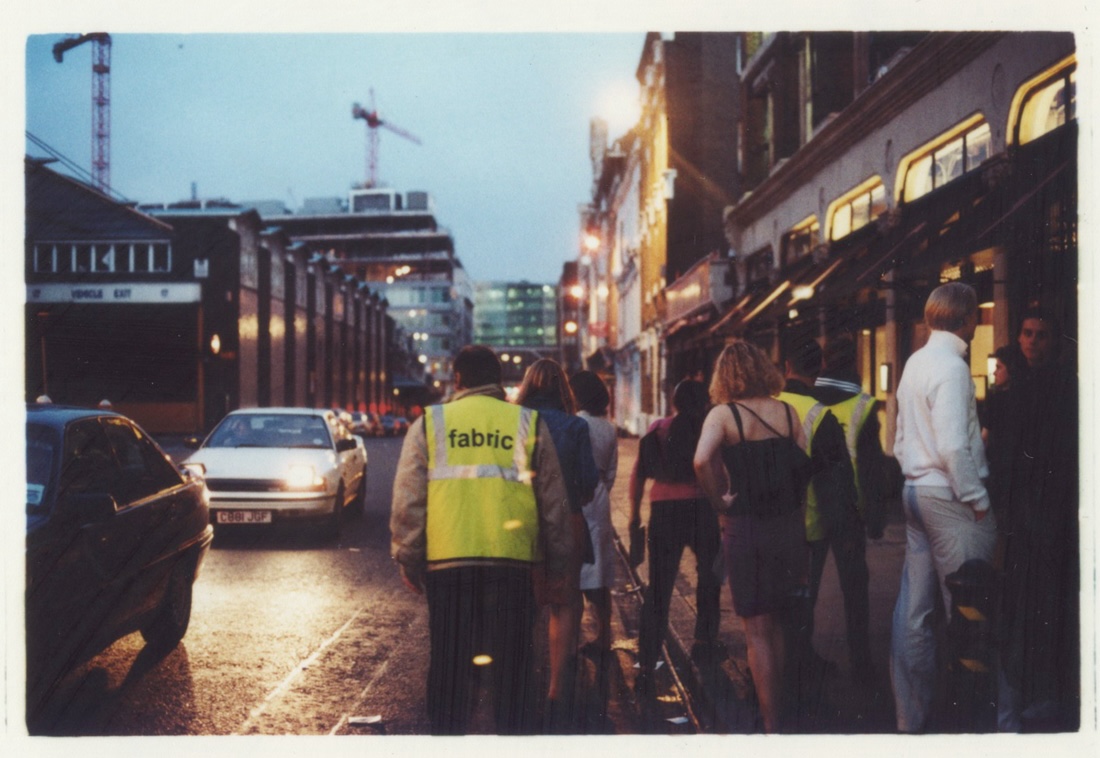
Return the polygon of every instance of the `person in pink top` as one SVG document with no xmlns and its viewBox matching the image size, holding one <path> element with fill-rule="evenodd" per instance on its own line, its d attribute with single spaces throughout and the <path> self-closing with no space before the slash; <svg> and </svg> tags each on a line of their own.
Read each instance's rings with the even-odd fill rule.
<svg viewBox="0 0 1100 758">
<path fill-rule="evenodd" d="M 684 548 L 689 546 L 696 556 L 697 583 L 696 598 L 698 612 L 691 655 L 698 662 L 712 664 L 721 659 L 723 652 L 718 642 L 721 582 L 720 555 L 720 534 L 716 515 L 695 477 L 692 458 L 709 405 L 707 389 L 700 381 L 684 380 L 677 385 L 672 396 L 673 415 L 655 421 L 648 430 L 657 436 L 659 454 L 654 458 L 640 453 L 631 475 L 629 486 L 631 532 L 637 531 L 641 523 L 641 506 L 647 479 L 651 479 L 647 547 L 649 555 L 649 583 L 644 595 L 639 638 L 639 688 L 643 694 L 652 694 L 652 677 L 667 628 L 671 596 Z"/>
</svg>

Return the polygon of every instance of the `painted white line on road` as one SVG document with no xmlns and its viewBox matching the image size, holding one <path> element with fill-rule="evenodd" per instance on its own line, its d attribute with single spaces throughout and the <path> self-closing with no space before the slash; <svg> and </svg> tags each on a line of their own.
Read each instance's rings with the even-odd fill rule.
<svg viewBox="0 0 1100 758">
<path fill-rule="evenodd" d="M 256 708 L 252 709 L 248 718 L 235 732 L 236 735 L 243 735 L 264 712 L 271 701 L 285 692 L 299 675 L 315 662 L 326 649 L 330 646 L 367 610 L 367 605 L 360 609 L 326 640 L 308 657 L 299 663 L 264 699 Z"/>
<path fill-rule="evenodd" d="M 356 701 L 356 704 L 363 702 L 370 691 L 379 679 L 384 675 L 388 668 L 389 664 L 393 659 L 393 655 L 390 655 L 378 669 L 376 673 L 360 693 Z M 328 736 L 335 736 L 349 720 L 349 714 L 344 714 L 330 732 Z"/>
</svg>

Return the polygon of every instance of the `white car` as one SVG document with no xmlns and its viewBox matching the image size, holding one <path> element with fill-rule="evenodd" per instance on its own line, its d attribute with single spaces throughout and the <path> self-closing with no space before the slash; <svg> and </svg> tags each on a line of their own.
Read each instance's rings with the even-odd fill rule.
<svg viewBox="0 0 1100 758">
<path fill-rule="evenodd" d="M 189 438 L 189 445 L 198 448 L 183 463 L 204 477 L 210 494 L 211 521 L 215 526 L 268 524 L 294 520 L 320 521 L 331 536 L 338 537 L 345 507 L 356 516 L 364 512 L 367 478 L 367 455 L 362 440 L 351 433 L 333 411 L 303 408 L 256 408 L 235 411 L 226 416 L 200 445 L 198 438 Z"/>
</svg>

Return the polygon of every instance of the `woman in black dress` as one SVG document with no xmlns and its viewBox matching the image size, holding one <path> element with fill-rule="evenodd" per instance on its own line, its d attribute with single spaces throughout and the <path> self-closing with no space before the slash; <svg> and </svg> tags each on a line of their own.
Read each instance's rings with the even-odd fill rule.
<svg viewBox="0 0 1100 758">
<path fill-rule="evenodd" d="M 805 454 L 806 438 L 796 410 L 771 396 L 782 390 L 783 380 L 777 369 L 757 347 L 739 340 L 727 346 L 718 359 L 709 391 L 714 406 L 704 422 L 694 461 L 698 480 L 719 515 L 725 561 L 735 611 L 745 625 L 748 659 L 766 731 L 775 733 L 780 727 L 782 678 L 785 654 L 782 617 L 794 596 L 806 585 L 808 558 L 804 524 L 803 505 L 809 474 L 809 457 Z"/>
</svg>

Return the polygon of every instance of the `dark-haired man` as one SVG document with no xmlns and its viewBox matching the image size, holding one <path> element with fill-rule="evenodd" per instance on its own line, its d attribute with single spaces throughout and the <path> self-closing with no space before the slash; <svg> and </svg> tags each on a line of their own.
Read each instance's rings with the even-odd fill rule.
<svg viewBox="0 0 1100 758">
<path fill-rule="evenodd" d="M 866 558 L 866 537 L 879 538 L 883 535 L 885 502 L 889 495 L 887 464 L 879 436 L 880 428 L 876 414 L 877 400 L 862 391 L 856 367 L 856 345 L 850 336 L 838 335 L 827 342 L 824 351 L 824 367 L 814 384 L 815 397 L 835 415 L 841 427 L 855 476 L 856 508 L 839 511 L 833 521 L 826 525 L 824 538 L 811 542 L 810 588 L 812 597 L 816 598 L 828 552 L 832 549 L 845 602 L 846 628 L 852 677 L 862 684 L 872 683 L 874 678 L 870 657 L 869 632 L 869 574 Z"/>
<path fill-rule="evenodd" d="M 531 576 L 533 564 L 544 560 L 550 581 L 564 581 L 573 544 L 565 485 L 550 431 L 535 411 L 505 402 L 501 380 L 501 363 L 489 347 L 464 346 L 453 363 L 456 393 L 449 402 L 429 407 L 411 426 L 404 442 L 394 483 L 391 523 L 391 551 L 406 585 L 415 592 L 427 594 L 431 651 L 427 687 L 427 707 L 432 734 L 464 734 L 476 702 L 478 681 L 484 673 L 492 686 L 496 731 L 502 734 L 532 733 L 535 709 L 533 631 L 536 609 Z"/>
<path fill-rule="evenodd" d="M 836 533 L 840 524 L 852 520 L 856 507 L 856 495 L 852 465 L 845 443 L 844 434 L 835 415 L 821 404 L 815 394 L 814 383 L 822 368 L 822 351 L 818 342 L 811 338 L 790 337 L 785 343 L 784 358 L 785 387 L 778 397 L 796 408 L 806 433 L 807 451 L 811 456 L 812 476 L 806 499 L 806 538 L 811 547 L 811 558 L 827 553 L 829 536 Z M 812 647 L 813 619 L 821 575 L 819 570 L 816 583 L 812 574 L 807 596 L 799 601 L 794 611 L 795 635 L 790 657 L 801 678 L 805 673 L 820 674 L 813 669 L 833 665 L 819 657 Z M 846 562 L 837 553 L 837 564 L 844 593 L 845 612 L 850 641 L 854 630 L 862 628 L 866 640 L 867 576 L 865 561 L 859 577 L 857 562 Z M 863 587 L 862 601 L 858 599 L 855 587 Z M 861 645 L 860 655 L 866 658 Z"/>
<path fill-rule="evenodd" d="M 1053 315 L 1034 308 L 1022 314 L 1017 341 L 1027 364 L 1026 370 L 1013 379 L 1008 395 L 1005 428 L 999 438 L 1000 456 L 998 492 L 1004 493 L 1003 524 L 999 524 L 1004 544 L 1001 651 L 1002 671 L 999 696 L 999 728 L 1004 731 L 1075 731 L 1080 725 L 1079 548 L 1078 481 L 1078 384 L 1072 355 L 1061 356 L 1059 348 L 1064 336 Z"/>
</svg>

